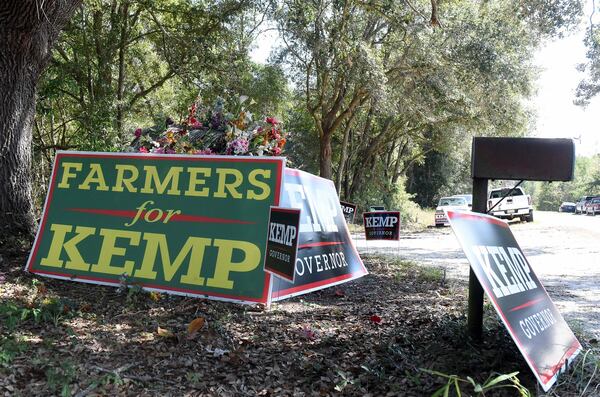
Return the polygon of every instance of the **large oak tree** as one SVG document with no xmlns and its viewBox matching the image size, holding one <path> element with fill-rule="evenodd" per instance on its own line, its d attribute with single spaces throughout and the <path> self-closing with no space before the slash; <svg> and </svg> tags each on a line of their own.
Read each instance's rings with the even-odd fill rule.
<svg viewBox="0 0 600 397">
<path fill-rule="evenodd" d="M 35 228 L 31 194 L 31 156 L 32 126 L 34 121 L 37 84 L 51 57 L 51 49 L 55 44 L 61 30 L 83 0 L 3 0 L 0 4 L 0 247 L 4 245 L 12 237 L 20 235 L 31 235 Z"/>
</svg>

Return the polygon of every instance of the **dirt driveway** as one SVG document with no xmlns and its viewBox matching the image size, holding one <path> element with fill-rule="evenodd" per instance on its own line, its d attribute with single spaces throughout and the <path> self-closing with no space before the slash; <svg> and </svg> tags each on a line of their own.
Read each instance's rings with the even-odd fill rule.
<svg viewBox="0 0 600 397">
<path fill-rule="evenodd" d="M 511 228 L 515 236 L 531 265 L 564 316 L 573 327 L 579 327 L 592 337 L 600 338 L 600 216 L 590 216 L 561 213 L 536 211 L 534 223 L 511 222 Z M 354 235 L 355 243 L 361 253 L 388 253 L 423 264 L 445 268 L 449 278 L 468 279 L 468 263 L 454 235 L 448 226 L 442 229 L 432 227 L 423 233 L 402 234 L 400 242 L 365 241 L 364 236 Z"/>
</svg>

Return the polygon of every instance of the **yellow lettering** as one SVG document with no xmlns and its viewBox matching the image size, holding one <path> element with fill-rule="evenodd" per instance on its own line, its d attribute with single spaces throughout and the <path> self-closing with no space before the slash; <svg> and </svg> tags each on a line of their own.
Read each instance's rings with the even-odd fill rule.
<svg viewBox="0 0 600 397">
<path fill-rule="evenodd" d="M 82 164 L 80 163 L 63 162 L 61 165 L 63 169 L 63 173 L 61 181 L 58 185 L 58 188 L 66 188 L 66 189 L 70 188 L 69 179 L 76 177 L 76 174 L 70 172 L 72 168 L 77 171 L 82 171 Z"/>
<path fill-rule="evenodd" d="M 205 187 L 199 190 L 195 189 L 200 185 L 205 185 L 206 181 L 204 178 L 198 178 L 198 174 L 200 174 L 204 177 L 208 177 L 211 176 L 211 168 L 189 167 L 187 170 L 189 174 L 189 186 L 187 191 L 183 194 L 187 196 L 204 197 L 208 197 L 209 193 L 209 188 Z"/>
<path fill-rule="evenodd" d="M 139 173 L 138 169 L 136 166 L 124 164 L 118 164 L 115 166 L 117 173 L 115 184 L 112 190 L 116 192 L 124 192 L 124 185 L 128 191 L 133 193 L 137 192 L 137 188 L 133 186 L 133 182 L 138 179 Z M 126 178 L 125 172 L 130 173 Z"/>
<path fill-rule="evenodd" d="M 211 244 L 211 240 L 207 238 L 189 237 L 179 252 L 174 261 L 171 260 L 165 235 L 153 233 L 144 233 L 143 239 L 147 241 L 141 268 L 137 269 L 135 273 L 135 277 L 150 279 L 155 280 L 158 274 L 154 269 L 156 262 L 158 252 L 160 251 L 160 260 L 162 264 L 165 281 L 170 281 L 179 269 L 187 256 L 190 255 L 188 270 L 187 274 L 181 276 L 181 282 L 196 285 L 204 285 L 204 278 L 200 277 L 200 273 L 204 256 L 205 248 Z"/>
<path fill-rule="evenodd" d="M 169 209 L 168 208 L 167 213 L 163 222 L 165 224 L 170 221 L 173 216 L 175 215 L 179 215 L 181 214 L 181 210 L 175 210 Z"/>
<path fill-rule="evenodd" d="M 168 172 L 163 181 L 160 180 L 156 166 L 144 166 L 144 170 L 146 171 L 146 175 L 144 187 L 139 191 L 142 193 L 148 193 L 153 194 L 155 192 L 151 185 L 156 186 L 156 193 L 163 194 L 167 188 L 170 183 L 170 188 L 167 192 L 168 195 L 180 195 L 180 190 L 178 189 L 179 177 L 180 173 L 183 171 L 183 167 L 170 167 Z"/>
<path fill-rule="evenodd" d="M 207 279 L 206 285 L 212 287 L 228 289 L 233 289 L 234 284 L 232 280 L 229 280 L 229 274 L 232 272 L 248 272 L 253 270 L 259 265 L 260 259 L 260 249 L 255 245 L 245 241 L 214 239 L 214 246 L 218 248 L 218 252 L 214 277 Z M 244 257 L 242 261 L 238 262 L 233 262 L 233 256 L 234 250 L 239 250 L 243 251 Z"/>
<path fill-rule="evenodd" d="M 226 198 L 227 196 L 225 190 L 229 191 L 231 197 L 238 199 L 242 198 L 242 194 L 239 193 L 236 189 L 242 184 L 243 180 L 243 175 L 238 169 L 222 168 L 215 170 L 219 176 L 218 183 L 218 187 L 217 192 L 214 193 L 214 197 L 221 198 Z M 234 180 L 230 182 L 227 181 L 229 175 L 233 176 Z"/>
<path fill-rule="evenodd" d="M 124 256 L 126 253 L 126 248 L 116 246 L 117 238 L 124 238 L 129 240 L 131 246 L 135 246 L 139 245 L 141 233 L 127 230 L 105 229 L 100 229 L 99 235 L 103 236 L 103 240 L 98 261 L 98 263 L 91 266 L 91 271 L 106 274 L 119 275 L 124 273 L 131 275 L 135 263 L 129 260 L 125 260 L 122 266 L 116 266 L 112 265 L 112 260 L 114 256 Z"/>
<path fill-rule="evenodd" d="M 250 184 L 262 190 L 261 194 L 257 194 L 254 190 L 247 190 L 247 199 L 258 200 L 264 200 L 269 197 L 270 193 L 270 186 L 266 183 L 257 179 L 259 175 L 266 179 L 271 178 L 271 170 L 261 169 L 253 169 L 249 174 L 248 178 Z"/>
<path fill-rule="evenodd" d="M 88 271 L 90 266 L 82 257 L 76 245 L 91 235 L 95 234 L 95 228 L 78 226 L 75 230 L 76 235 L 69 240 L 65 241 L 67 233 L 72 231 L 72 225 L 52 224 L 50 229 L 53 233 L 52 241 L 46 257 L 41 259 L 40 264 L 44 266 L 55 267 L 62 267 L 65 263 L 59 258 L 64 248 L 69 260 L 66 263 L 66 268 L 70 269 Z"/>
<path fill-rule="evenodd" d="M 84 181 L 78 187 L 78 189 L 83 190 L 90 190 L 90 184 L 94 183 L 98 185 L 96 190 L 103 191 L 108 191 L 109 189 L 106 184 L 102 169 L 100 165 L 101 164 L 93 163 L 90 166 L 90 171 Z"/>
</svg>

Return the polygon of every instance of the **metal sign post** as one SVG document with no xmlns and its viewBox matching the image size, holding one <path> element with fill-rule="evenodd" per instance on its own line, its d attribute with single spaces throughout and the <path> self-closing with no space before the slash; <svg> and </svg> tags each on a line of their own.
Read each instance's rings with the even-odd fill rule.
<svg viewBox="0 0 600 397">
<path fill-rule="evenodd" d="M 470 266 L 469 279 L 468 312 L 467 324 L 469 335 L 475 340 L 481 340 L 482 336 L 483 316 L 483 309 L 484 291 L 472 268 Z M 482 178 L 473 178 L 473 192 L 472 211 L 485 214 L 487 209 L 488 179 Z"/>
</svg>

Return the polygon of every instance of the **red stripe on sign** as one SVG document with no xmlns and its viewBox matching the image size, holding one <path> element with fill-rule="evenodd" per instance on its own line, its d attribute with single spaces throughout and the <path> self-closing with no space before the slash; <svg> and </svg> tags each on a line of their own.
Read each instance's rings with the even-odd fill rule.
<svg viewBox="0 0 600 397">
<path fill-rule="evenodd" d="M 174 214 L 168 221 L 183 222 L 217 223 L 230 224 L 255 224 L 255 222 L 245 221 L 233 219 L 217 218 L 200 216 L 190 215 Z M 69 208 L 68 211 L 105 215 L 119 217 L 124 217 L 133 219 L 137 214 L 137 211 L 123 210 L 92 209 L 81 208 Z M 166 219 L 168 213 L 163 213 L 160 218 L 150 216 L 152 222 L 157 222 L 155 221 Z M 144 210 L 140 212 L 140 217 L 145 216 L 149 211 Z"/>
<path fill-rule="evenodd" d="M 491 216 L 485 216 L 473 214 L 464 213 L 460 213 L 452 211 L 447 211 L 448 217 L 452 219 L 456 219 L 473 220 L 482 221 L 493 224 L 501 226 L 506 228 L 510 228 L 507 223 L 499 219 L 495 218 Z"/>
<path fill-rule="evenodd" d="M 342 242 L 336 241 L 338 242 L 319 242 L 304 244 L 298 246 L 299 249 L 312 247 L 323 246 L 342 245 L 346 243 Z"/>
<path fill-rule="evenodd" d="M 273 206 L 272 208 L 271 206 L 271 211 L 279 212 L 280 213 L 288 213 L 299 214 L 301 210 L 300 209 L 292 208 L 286 208 Z"/>
<path fill-rule="evenodd" d="M 57 173 L 58 163 L 62 154 L 58 153 L 55 157 L 54 163 L 50 180 L 49 191 L 47 195 L 42 214 L 42 218 L 39 229 L 34 242 L 34 246 L 29 257 L 27 267 L 27 271 L 33 272 L 33 266 L 41 241 L 41 236 L 45 228 L 46 222 L 48 217 L 49 207 L 52 201 L 53 193 L 54 193 L 55 181 Z"/>
<path fill-rule="evenodd" d="M 532 300 L 529 301 L 525 303 L 510 309 L 510 312 L 514 312 L 533 305 L 539 302 L 544 300 L 544 297 L 542 297 Z"/>
<path fill-rule="evenodd" d="M 544 381 L 544 383 L 548 383 L 554 376 L 556 376 L 561 369 L 565 364 L 565 363 L 577 350 L 581 348 L 580 344 L 576 339 L 568 350 L 564 354 L 562 359 L 554 366 L 550 369 L 539 375 Z"/>
</svg>

